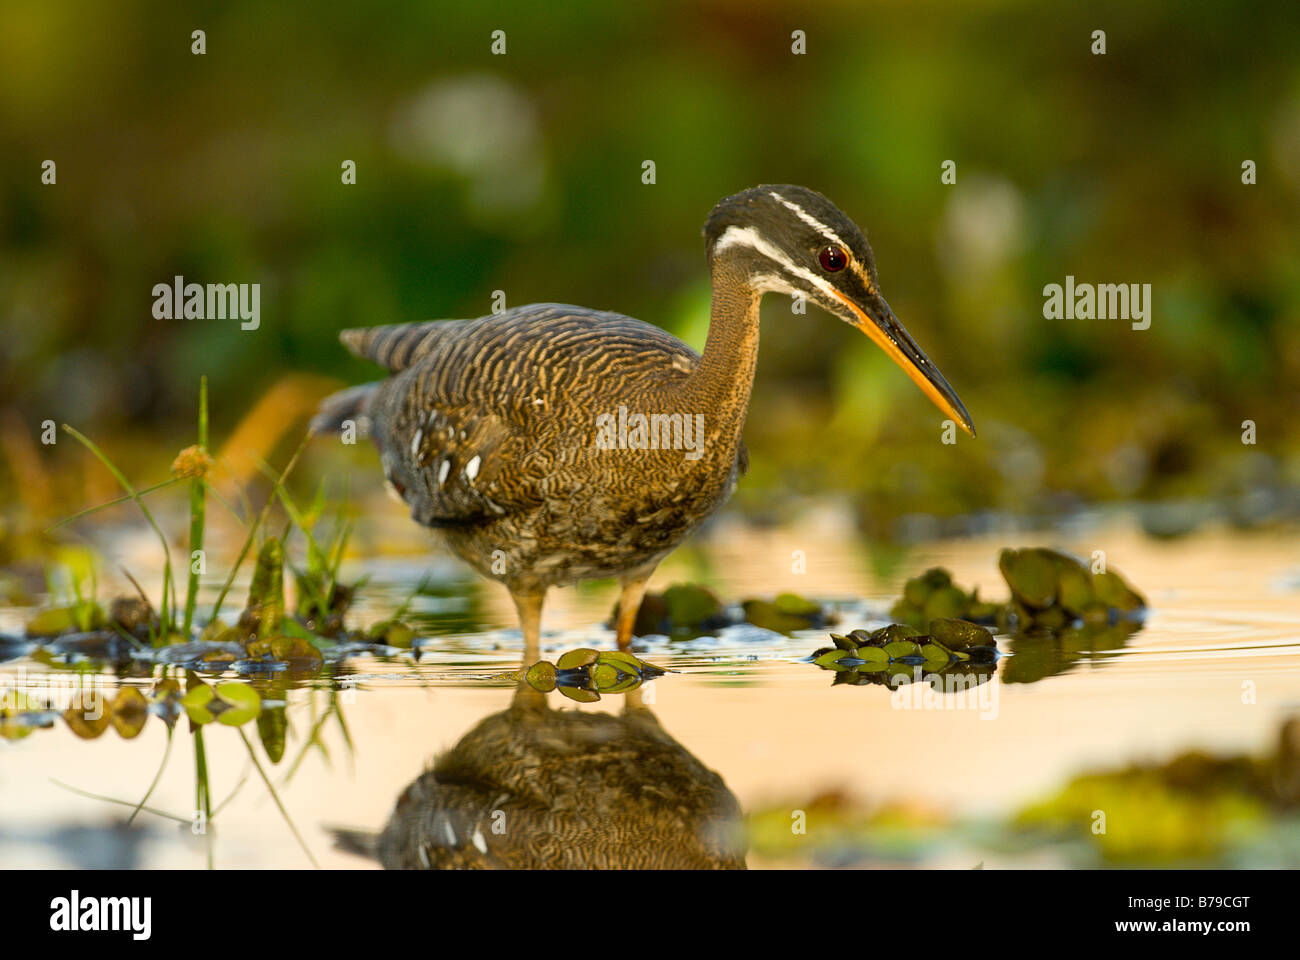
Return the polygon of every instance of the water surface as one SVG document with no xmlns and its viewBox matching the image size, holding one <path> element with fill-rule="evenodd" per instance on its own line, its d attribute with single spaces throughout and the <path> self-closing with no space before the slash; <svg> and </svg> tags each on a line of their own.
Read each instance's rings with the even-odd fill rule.
<svg viewBox="0 0 1300 960">
<path fill-rule="evenodd" d="M 1122 648 L 1079 656 L 1034 683 L 1003 682 L 1015 654 L 1005 637 L 997 675 L 977 699 L 948 694 L 921 706 L 880 686 L 832 685 L 833 675 L 803 660 L 828 640 L 822 630 L 786 637 L 744 624 L 688 643 L 648 637 L 637 646 L 641 657 L 676 672 L 646 685 L 642 696 L 666 732 L 725 781 L 746 814 L 763 813 L 768 829 L 789 811 L 847 807 L 895 811 L 906 842 L 857 845 L 843 861 L 863 865 L 1067 865 L 1078 852 L 1003 842 L 997 828 L 1024 805 L 1058 790 L 1073 774 L 1146 760 L 1163 761 L 1183 750 L 1259 754 L 1271 749 L 1280 722 L 1300 708 L 1300 553 L 1287 535 L 1210 532 L 1174 541 L 1153 541 L 1119 524 L 1062 535 L 1001 536 L 929 543 L 887 563 L 852 538 L 833 510 L 794 525 L 757 528 L 725 517 L 698 540 L 692 555 L 671 559 L 653 583 L 658 589 L 706 568 L 710 585 L 728 602 L 790 590 L 836 603 L 844 630 L 881 625 L 905 578 L 938 564 L 989 599 L 1006 597 L 996 560 L 1001 546 L 1056 545 L 1086 557 L 1099 550 L 1149 599 L 1149 616 Z M 519 668 L 520 646 L 510 603 L 498 586 L 480 583 L 451 563 L 418 555 L 352 558 L 344 577 L 371 576 L 354 613 L 364 623 L 388 617 L 432 569 L 436 589 L 414 603 L 412 621 L 424 635 L 418 656 L 349 659 L 344 688 L 325 680 L 302 680 L 288 694 L 291 731 L 284 761 L 270 769 L 283 801 L 320 865 L 347 869 L 374 865 L 333 848 L 330 827 L 380 829 L 405 786 L 480 720 L 509 706 L 515 686 L 500 674 Z M 213 792 L 218 801 L 247 779 L 206 836 L 195 836 L 191 826 L 143 814 L 132 832 L 121 827 L 124 809 L 60 786 L 136 802 L 149 784 L 165 746 L 165 727 L 154 721 L 135 740 L 76 738 L 62 723 L 0 748 L 0 866 L 294 867 L 308 864 L 232 730 L 214 728 L 206 738 Z M 575 646 L 613 647 L 613 633 L 603 626 L 615 597 L 611 586 L 553 592 L 544 617 L 543 656 L 552 659 Z M 181 721 L 173 756 L 149 806 L 188 818 L 194 803 L 193 756 Z M 805 866 L 836 861 L 822 846 L 759 840 L 749 855 L 749 866 Z M 321 750 L 309 749 L 287 783 L 285 775 L 334 696 L 347 728 L 329 718 L 320 729 Z M 620 712 L 621 695 L 580 707 L 552 692 L 553 708 Z M 45 666 L 21 659 L 0 668 L 39 677 Z M 0 627 L 14 633 L 27 613 L 9 609 Z M 799 550 L 806 572 L 792 573 Z"/>
</svg>

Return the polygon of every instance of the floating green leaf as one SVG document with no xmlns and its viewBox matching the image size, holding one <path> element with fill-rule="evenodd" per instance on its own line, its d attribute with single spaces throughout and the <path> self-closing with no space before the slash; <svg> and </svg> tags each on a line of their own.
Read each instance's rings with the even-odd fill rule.
<svg viewBox="0 0 1300 960">
<path fill-rule="evenodd" d="M 66 607 L 49 609 L 39 612 L 28 621 L 26 628 L 26 632 L 29 637 L 42 637 L 55 636 L 75 629 L 75 622 L 71 609 Z"/>
<path fill-rule="evenodd" d="M 934 640 L 952 650 L 963 650 L 975 646 L 989 646 L 995 643 L 992 633 L 983 627 L 964 620 L 952 618 L 936 618 L 929 623 L 929 634 Z"/>
<path fill-rule="evenodd" d="M 599 685 L 599 691 L 603 694 L 614 694 L 625 693 L 640 686 L 644 679 L 639 675 L 634 673 L 630 674 L 620 673 L 617 680 L 609 686 Z"/>
<path fill-rule="evenodd" d="M 862 646 L 852 655 L 856 658 L 863 661 L 868 665 L 877 665 L 882 666 L 887 665 L 890 661 L 890 655 L 885 651 L 883 647 L 869 646 Z"/>
<path fill-rule="evenodd" d="M 599 651 L 589 648 L 578 648 L 565 653 L 557 660 L 556 665 L 559 670 L 569 670 L 587 666 L 597 661 L 600 655 Z"/>
<path fill-rule="evenodd" d="M 415 638 L 415 633 L 413 629 L 405 624 L 395 620 L 389 620 L 374 624 L 369 631 L 370 640 L 390 646 L 409 650 Z"/>
<path fill-rule="evenodd" d="M 541 661 L 529 667 L 525 674 L 526 682 L 534 688 L 547 694 L 556 688 L 556 666 L 548 661 Z"/>
<path fill-rule="evenodd" d="M 777 595 L 772 602 L 773 607 L 780 613 L 791 616 L 809 618 L 822 616 L 822 606 L 816 602 L 790 592 L 786 592 Z"/>
<path fill-rule="evenodd" d="M 875 645 L 885 645 L 895 641 L 903 640 L 921 635 L 920 630 L 910 625 L 895 623 L 872 632 L 870 636 L 870 642 Z"/>
<path fill-rule="evenodd" d="M 920 648 L 916 642 L 909 640 L 897 640 L 884 644 L 883 651 L 890 657 L 895 660 L 905 657 L 915 656 L 919 654 Z"/>
<path fill-rule="evenodd" d="M 599 691 L 606 692 L 626 675 L 611 665 L 598 663 L 590 668 L 590 676 L 592 685 Z"/>
<path fill-rule="evenodd" d="M 641 660 L 633 655 L 623 651 L 601 651 L 596 659 L 598 663 L 611 665 L 623 672 L 649 673 L 657 676 L 665 672 L 660 668 Z"/>
<path fill-rule="evenodd" d="M 946 617 L 959 617 L 964 613 L 969 602 L 967 594 L 959 588 L 951 586 L 933 592 L 928 599 L 924 607 L 924 614 L 927 619 Z"/>
<path fill-rule="evenodd" d="M 676 584 L 669 587 L 662 595 L 672 627 L 694 627 L 721 613 L 722 606 L 716 595 L 706 588 L 690 584 Z"/>
<path fill-rule="evenodd" d="M 1046 608 L 1051 606 L 1056 599 L 1058 575 L 1058 553 L 1041 549 L 1013 550 L 1004 548 L 999 557 L 999 568 L 1016 599 L 1030 608 Z"/>
<path fill-rule="evenodd" d="M 1060 567 L 1057 595 L 1060 605 L 1072 614 L 1078 616 L 1098 601 L 1092 575 L 1080 566 L 1070 564 Z"/>
<path fill-rule="evenodd" d="M 838 648 L 834 648 L 816 657 L 813 661 L 820 666 L 830 666 L 845 657 L 850 655 L 848 651 Z"/>
<path fill-rule="evenodd" d="M 1110 571 L 1094 575 L 1094 585 L 1099 600 L 1108 606 L 1124 613 L 1130 613 L 1146 606 L 1144 598 L 1130 587 L 1117 572 Z"/>
<path fill-rule="evenodd" d="M 953 659 L 952 653 L 942 645 L 935 642 L 930 642 L 921 645 L 920 653 L 928 663 L 941 663 L 946 664 Z"/>
</svg>

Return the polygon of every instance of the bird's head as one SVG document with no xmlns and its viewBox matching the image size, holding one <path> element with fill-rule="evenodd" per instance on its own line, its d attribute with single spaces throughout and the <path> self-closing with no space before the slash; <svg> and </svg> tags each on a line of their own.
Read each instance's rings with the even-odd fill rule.
<svg viewBox="0 0 1300 960">
<path fill-rule="evenodd" d="M 754 291 L 800 294 L 865 333 L 911 377 L 936 406 L 972 436 L 976 434 L 971 418 L 951 386 L 903 327 L 879 291 L 873 254 L 862 230 L 820 193 L 797 185 L 761 185 L 723 199 L 712 211 L 703 229 L 711 267 L 725 263 L 739 269 Z"/>
</svg>

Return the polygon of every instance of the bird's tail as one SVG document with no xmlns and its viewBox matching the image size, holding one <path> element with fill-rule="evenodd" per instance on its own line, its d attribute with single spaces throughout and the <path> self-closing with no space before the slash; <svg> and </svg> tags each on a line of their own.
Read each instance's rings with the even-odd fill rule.
<svg viewBox="0 0 1300 960">
<path fill-rule="evenodd" d="M 379 834 L 375 832 L 341 827 L 325 827 L 332 836 L 334 841 L 334 848 L 343 852 L 373 860 L 379 860 L 378 846 Z"/>
<path fill-rule="evenodd" d="M 309 425 L 312 433 L 329 433 L 341 431 L 349 421 L 355 424 L 361 434 L 368 433 L 370 399 L 379 383 L 375 382 L 352 387 L 335 393 L 325 398 L 320 404 L 317 413 Z"/>
</svg>

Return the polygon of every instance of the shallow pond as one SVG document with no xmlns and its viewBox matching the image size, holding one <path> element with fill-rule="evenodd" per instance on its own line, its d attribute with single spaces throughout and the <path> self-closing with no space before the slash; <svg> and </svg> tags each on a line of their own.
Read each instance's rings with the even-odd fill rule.
<svg viewBox="0 0 1300 960">
<path fill-rule="evenodd" d="M 727 601 L 791 590 L 837 604 L 841 630 L 882 625 L 907 576 L 938 564 L 989 599 L 1007 596 L 996 563 L 1002 546 L 1052 545 L 1088 558 L 1097 549 L 1148 598 L 1145 623 L 1116 649 L 1070 654 L 1026 650 L 1004 637 L 994 679 L 970 692 L 911 697 L 880 685 L 834 684 L 834 674 L 805 661 L 828 637 L 821 629 L 786 637 L 743 624 L 691 642 L 648 637 L 635 648 L 643 659 L 674 671 L 644 686 L 641 698 L 667 734 L 725 782 L 749 820 L 749 867 L 822 865 L 1059 866 L 1100 862 L 1088 843 L 1029 843 L 1009 826 L 1019 810 L 1058 793 L 1073 775 L 1146 761 L 1163 763 L 1182 751 L 1261 755 L 1273 749 L 1280 723 L 1300 709 L 1300 553 L 1290 535 L 1209 533 L 1174 541 L 1152 541 L 1120 524 L 1052 535 L 1026 534 L 938 542 L 915 548 L 885 573 L 834 511 L 822 511 L 796 526 L 755 528 L 724 516 L 694 546 L 710 585 Z M 381 829 L 405 787 L 481 720 L 510 706 L 520 650 L 509 601 L 498 587 L 471 580 L 448 563 L 416 556 L 349 559 L 344 579 L 369 575 L 354 612 L 363 624 L 389 617 L 433 566 L 437 587 L 417 597 L 409 620 L 425 638 L 418 655 L 350 658 L 334 679 L 297 681 L 288 692 L 289 737 L 284 760 L 266 768 L 306 846 L 323 867 L 356 868 L 375 864 L 335 847 L 332 828 Z M 203 832 L 187 821 L 195 801 L 194 758 L 181 720 L 168 766 L 147 804 L 186 823 L 143 813 L 130 830 L 122 825 L 130 808 L 70 790 L 136 803 L 148 788 L 165 749 L 166 728 L 153 721 L 134 739 L 79 739 L 62 723 L 0 746 L 0 866 L 299 867 L 309 863 L 233 729 L 212 729 L 205 745 L 215 801 L 237 792 Z M 574 647 L 612 648 L 612 587 L 553 592 L 544 616 L 543 657 L 551 659 Z M 1291 820 L 1231 847 L 1228 865 L 1298 865 L 1300 834 Z M 622 694 L 581 706 L 550 693 L 553 709 L 620 713 Z M 0 671 L 36 684 L 49 669 L 28 658 L 0 664 Z M 0 632 L 17 633 L 30 611 L 0 610 Z M 670 565 L 654 582 L 659 589 L 689 573 Z M 806 558 L 806 573 L 791 573 L 796 550 Z M 320 718 L 319 743 L 299 755 Z M 1153 824 L 1112 824 L 1112 829 L 1157 829 Z M 346 726 L 325 714 L 332 699 Z"/>
</svg>

